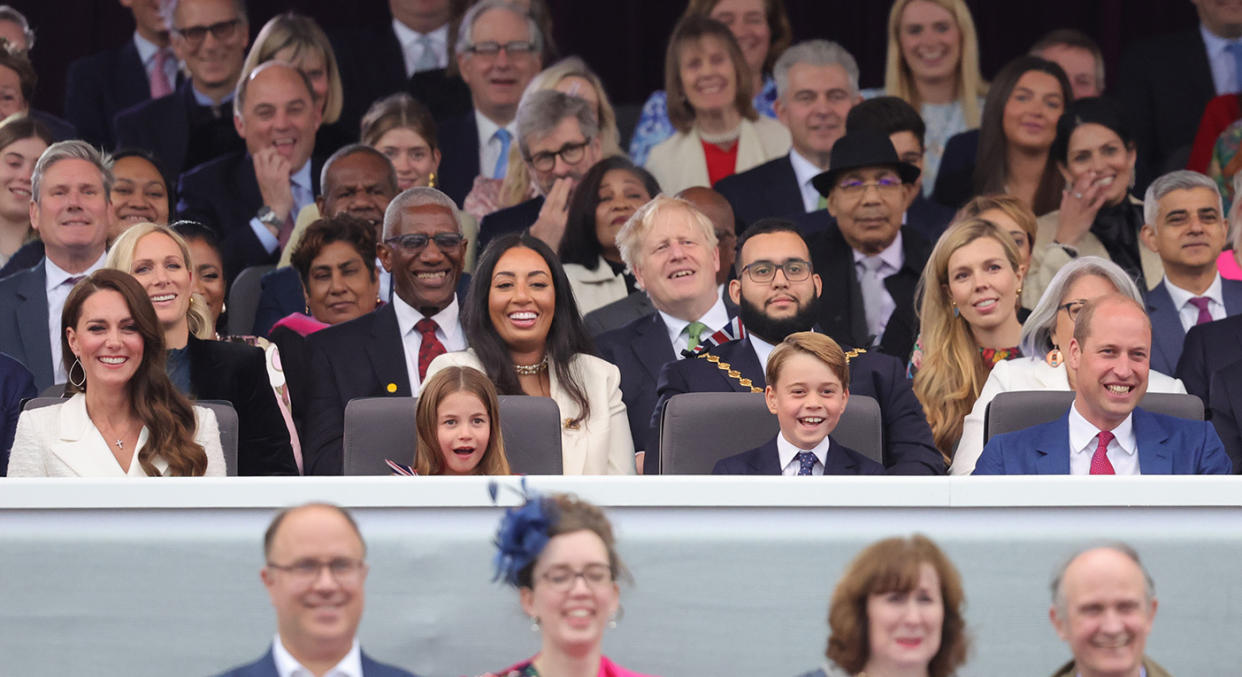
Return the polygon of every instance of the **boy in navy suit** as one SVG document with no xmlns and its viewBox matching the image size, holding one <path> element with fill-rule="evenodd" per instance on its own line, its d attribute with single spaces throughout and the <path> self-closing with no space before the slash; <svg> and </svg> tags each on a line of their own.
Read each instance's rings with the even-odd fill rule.
<svg viewBox="0 0 1242 677">
<path fill-rule="evenodd" d="M 767 363 L 765 398 L 769 410 L 777 416 L 780 427 L 779 434 L 763 446 L 717 461 L 712 474 L 792 475 L 841 475 L 886 474 L 881 464 L 832 440 L 829 435 L 836 426 L 849 398 L 849 376 L 846 356 L 840 346 L 828 336 L 811 332 L 798 332 L 790 335 L 774 349 Z"/>
</svg>

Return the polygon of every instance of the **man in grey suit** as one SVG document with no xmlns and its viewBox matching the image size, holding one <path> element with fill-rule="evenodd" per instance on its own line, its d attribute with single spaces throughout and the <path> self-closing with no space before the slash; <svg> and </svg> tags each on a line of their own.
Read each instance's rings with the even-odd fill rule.
<svg viewBox="0 0 1242 677">
<path fill-rule="evenodd" d="M 1226 242 L 1228 226 L 1222 207 L 1222 200 L 1216 184 L 1212 179 L 1193 171 L 1179 170 L 1158 177 L 1147 189 L 1144 205 L 1144 224 L 1140 234 L 1143 244 L 1161 257 L 1165 277 L 1147 294 L 1146 307 L 1152 325 L 1151 368 L 1165 374 L 1173 374 L 1178 364 L 1187 331 L 1194 326 L 1242 313 L 1242 282 L 1223 279 L 1217 269 L 1217 260 Z"/>
<path fill-rule="evenodd" d="M 61 312 L 67 296 L 78 280 L 104 265 L 108 227 L 112 219 L 109 195 L 113 181 L 110 158 L 86 142 L 74 140 L 55 143 L 42 154 L 33 171 L 30 220 L 45 246 L 45 257 L 34 266 L 0 281 L 0 350 L 21 361 L 32 373 L 38 390 L 68 380 L 61 357 Z"/>
</svg>

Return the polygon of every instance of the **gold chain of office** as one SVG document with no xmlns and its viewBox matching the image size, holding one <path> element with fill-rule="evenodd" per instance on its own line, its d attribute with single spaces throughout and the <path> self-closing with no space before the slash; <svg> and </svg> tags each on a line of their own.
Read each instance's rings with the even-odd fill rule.
<svg viewBox="0 0 1242 677">
<path fill-rule="evenodd" d="M 736 380 L 743 388 L 749 388 L 751 392 L 756 393 L 764 392 L 763 389 L 753 385 L 753 381 L 749 378 L 744 378 L 738 370 L 733 369 L 730 363 L 722 361 L 718 356 L 706 352 L 698 355 L 699 358 L 704 359 L 713 364 L 730 378 Z M 859 355 L 868 352 L 864 349 L 856 348 L 845 352 L 845 356 L 847 364 L 855 357 Z"/>
</svg>

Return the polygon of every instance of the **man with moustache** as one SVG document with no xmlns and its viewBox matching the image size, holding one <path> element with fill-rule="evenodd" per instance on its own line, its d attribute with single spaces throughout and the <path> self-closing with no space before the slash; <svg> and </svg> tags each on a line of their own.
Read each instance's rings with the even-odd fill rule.
<svg viewBox="0 0 1242 677">
<path fill-rule="evenodd" d="M 694 358 L 670 362 L 661 370 L 657 390 L 658 400 L 652 414 L 651 427 L 657 429 L 664 404 L 671 396 L 686 392 L 761 392 L 766 384 L 764 372 L 767 359 L 775 345 L 793 332 L 818 330 L 816 303 L 822 291 L 821 279 L 815 272 L 805 240 L 791 222 L 779 219 L 764 219 L 750 227 L 740 238 L 735 266 L 738 276 L 728 284 L 730 296 L 740 307 L 740 336 L 727 336 L 719 331 Z M 883 458 L 889 475 L 920 475 L 945 474 L 945 464 L 933 444 L 930 427 L 905 375 L 904 363 L 879 352 L 848 348 L 851 393 L 875 397 L 881 409 L 884 441 Z"/>
<path fill-rule="evenodd" d="M 1220 439 L 1210 423 L 1151 413 L 1137 406 L 1148 388 L 1151 325 L 1145 310 L 1129 296 L 1114 293 L 1088 302 L 1078 314 L 1067 356 L 1067 367 L 1077 373 L 1076 397 L 1066 414 L 1054 421 L 996 436 L 988 441 L 972 473 L 976 475 L 1069 474 L 1082 475 L 1230 474 L 1233 466 Z"/>
<path fill-rule="evenodd" d="M 319 213 L 327 217 L 349 214 L 373 225 L 378 235 L 382 230 L 384 212 L 397 192 L 397 176 L 390 160 L 374 148 L 361 144 L 353 144 L 340 149 L 324 163 L 320 182 L 324 192 L 314 200 Z M 266 336 L 276 322 L 290 314 L 304 310 L 305 300 L 300 279 L 295 269 L 286 265 L 264 275 L 261 280 L 261 292 L 254 325 L 254 334 Z M 380 266 L 380 299 L 389 299 L 391 295 L 391 275 Z M 300 228 L 296 225 L 285 253 L 293 251 L 309 221 Z"/>
<path fill-rule="evenodd" d="M 1118 542 L 1080 551 L 1066 561 L 1055 573 L 1052 583 L 1052 602 L 1048 616 L 1057 633 L 1070 647 L 1074 658 L 1053 673 L 1053 677 L 1171 677 L 1167 671 L 1144 653 L 1158 605 L 1153 579 L 1141 562 L 1135 550 L 1126 544 Z"/>
<path fill-rule="evenodd" d="M 393 198 L 386 211 L 380 247 L 381 266 L 392 275 L 393 300 L 373 312 L 311 334 L 307 341 L 308 364 L 316 365 L 309 384 L 309 396 L 297 398 L 307 402 L 307 431 L 303 444 L 305 475 L 340 475 L 343 471 L 343 423 L 345 407 L 352 398 L 385 396 L 410 397 L 418 391 L 430 362 L 438 355 L 467 348 L 455 291 L 462 269 L 467 240 L 461 234 L 460 215 L 450 197 L 433 188 L 414 187 Z"/>
<path fill-rule="evenodd" d="M 260 577 L 267 591 L 276 614 L 277 632 L 268 652 L 254 663 L 232 669 L 218 677 L 305 677 L 309 675 L 330 675 L 334 677 L 415 677 L 411 673 L 373 660 L 361 650 L 356 634 L 365 603 L 365 583 L 369 570 L 365 544 L 355 521 L 347 511 L 334 505 L 311 503 L 281 511 L 273 519 L 264 536 L 265 565 L 260 571 Z"/>
<path fill-rule="evenodd" d="M 309 80 L 302 72 L 285 62 L 269 61 L 255 68 L 246 79 L 238 83 L 234 103 L 234 124 L 247 149 L 222 156 L 181 176 L 178 193 L 182 196 L 178 206 L 179 217 L 204 223 L 218 232 L 226 276 L 230 283 L 245 267 L 275 263 L 292 233 L 296 216 L 318 193 L 320 161 L 313 158 L 315 135 L 322 119 Z"/>
<path fill-rule="evenodd" d="M 825 40 L 809 40 L 790 47 L 778 59 L 773 70 L 778 96 L 774 108 L 778 118 L 790 131 L 792 146 L 789 154 L 719 181 L 714 187 L 729 200 L 742 227 L 768 216 L 790 216 L 822 209 L 820 194 L 812 184 L 812 178 L 829 169 L 830 154 L 834 143 L 846 132 L 846 116 L 852 107 L 861 101 L 858 85 L 859 69 L 853 56 L 837 43 Z"/>
</svg>

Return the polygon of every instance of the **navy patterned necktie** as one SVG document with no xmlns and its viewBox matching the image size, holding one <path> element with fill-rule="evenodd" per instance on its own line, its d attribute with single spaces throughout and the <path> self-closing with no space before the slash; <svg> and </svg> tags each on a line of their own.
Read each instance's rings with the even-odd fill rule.
<svg viewBox="0 0 1242 677">
<path fill-rule="evenodd" d="M 798 476 L 809 476 L 813 474 L 812 471 L 817 460 L 813 452 L 807 451 L 800 451 L 795 457 L 799 462 Z"/>
</svg>

